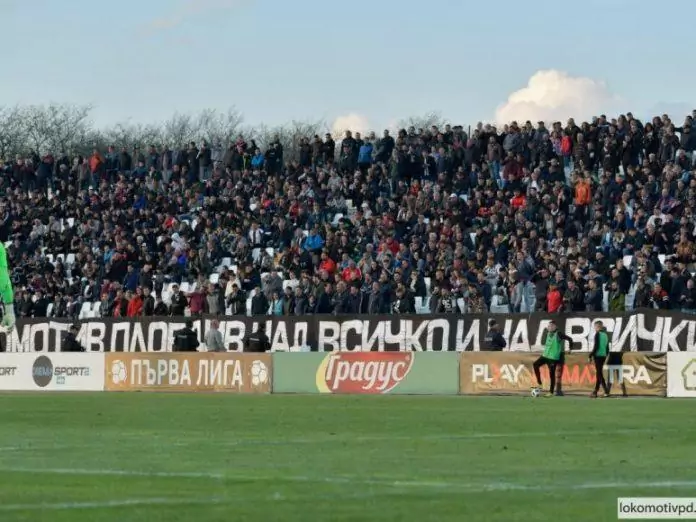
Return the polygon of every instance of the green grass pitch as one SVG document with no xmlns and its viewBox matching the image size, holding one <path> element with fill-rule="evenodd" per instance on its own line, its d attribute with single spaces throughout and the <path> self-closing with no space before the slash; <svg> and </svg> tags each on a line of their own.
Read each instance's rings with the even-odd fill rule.
<svg viewBox="0 0 696 522">
<path fill-rule="evenodd" d="M 0 522 L 53 522 L 374 521 L 446 521 L 554 522 L 615 521 L 617 497 L 696 496 L 694 403 L 686 400 L 550 398 L 355 396 L 261 396 L 142 394 L 12 394 L 0 396 Z"/>
</svg>

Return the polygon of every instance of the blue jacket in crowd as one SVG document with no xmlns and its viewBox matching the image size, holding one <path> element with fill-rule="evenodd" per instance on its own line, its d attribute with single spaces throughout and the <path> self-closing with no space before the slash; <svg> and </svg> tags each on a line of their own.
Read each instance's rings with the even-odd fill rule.
<svg viewBox="0 0 696 522">
<path fill-rule="evenodd" d="M 370 143 L 366 143 L 361 146 L 359 150 L 358 163 L 365 164 L 373 163 L 372 162 L 373 145 Z"/>
<path fill-rule="evenodd" d="M 313 232 L 311 232 L 307 237 L 303 245 L 304 249 L 309 250 L 318 250 L 324 247 L 324 241 L 320 235 Z"/>
<path fill-rule="evenodd" d="M 259 170 L 263 168 L 265 160 L 265 158 L 263 154 L 257 154 L 259 155 L 254 155 L 251 162 L 252 169 L 257 170 Z"/>
</svg>

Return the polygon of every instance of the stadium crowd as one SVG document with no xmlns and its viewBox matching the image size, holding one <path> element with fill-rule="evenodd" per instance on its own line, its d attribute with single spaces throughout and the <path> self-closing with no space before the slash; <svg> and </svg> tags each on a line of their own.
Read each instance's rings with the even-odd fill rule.
<svg viewBox="0 0 696 522">
<path fill-rule="evenodd" d="M 278 140 L 264 150 L 241 137 L 231 144 L 190 143 L 174 150 L 155 144 L 141 150 L 95 149 L 89 157 L 45 154 L 8 160 L 1 166 L 0 215 L 9 216 L 12 238 L 8 249 L 19 317 L 65 317 L 223 314 L 288 315 L 321 314 L 459 313 L 605 310 L 614 311 L 650 307 L 696 311 L 694 228 L 696 224 L 696 131 L 691 128 L 696 112 L 677 122 L 664 115 L 642 123 L 629 113 L 612 120 L 600 115 L 590 122 L 512 123 L 498 129 L 481 123 L 474 129 L 451 126 L 400 130 L 396 136 L 346 132 L 337 142 L 331 135 L 304 138 L 295 157 L 288 157 Z"/>
</svg>

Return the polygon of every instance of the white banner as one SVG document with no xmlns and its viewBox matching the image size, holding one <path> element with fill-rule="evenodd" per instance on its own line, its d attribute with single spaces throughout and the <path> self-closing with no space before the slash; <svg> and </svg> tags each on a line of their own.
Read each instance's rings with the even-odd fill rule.
<svg viewBox="0 0 696 522">
<path fill-rule="evenodd" d="M 104 391 L 105 358 L 104 354 L 94 353 L 49 353 L 43 354 L 21 353 L 0 353 L 0 391 Z"/>
<path fill-rule="evenodd" d="M 696 397 L 696 354 L 692 352 L 669 352 L 667 355 L 667 397 Z"/>
</svg>

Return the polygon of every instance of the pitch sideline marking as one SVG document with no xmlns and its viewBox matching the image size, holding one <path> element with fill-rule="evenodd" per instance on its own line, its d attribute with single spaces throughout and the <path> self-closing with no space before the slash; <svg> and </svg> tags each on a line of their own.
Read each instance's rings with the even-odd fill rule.
<svg viewBox="0 0 696 522">
<path fill-rule="evenodd" d="M 70 510 L 89 509 L 112 508 L 146 506 L 150 506 L 159 505 L 164 506 L 171 505 L 220 504 L 228 501 L 223 499 L 213 498 L 203 499 L 149 498 L 143 498 L 141 499 L 131 499 L 104 501 L 82 502 L 47 503 L 31 504 L 20 504 L 0 505 L 0 511 L 26 511 L 49 510 Z"/>
<path fill-rule="evenodd" d="M 9 467 L 0 469 L 1 472 L 16 473 L 39 474 L 73 475 L 92 476 L 117 476 L 140 477 L 169 478 L 198 478 L 215 479 L 234 478 L 221 473 L 203 472 L 176 472 L 138 471 L 109 469 L 95 470 L 75 468 L 46 468 L 48 469 L 34 468 Z M 248 480 L 261 480 L 251 478 Z"/>
<path fill-rule="evenodd" d="M 170 478 L 203 478 L 219 480 L 230 480 L 254 482 L 272 481 L 283 482 L 303 482 L 382 486 L 389 487 L 450 489 L 466 493 L 482 493 L 494 491 L 560 491 L 578 489 L 582 490 L 639 488 L 648 489 L 671 488 L 689 488 L 696 487 L 696 480 L 690 481 L 607 482 L 601 483 L 585 483 L 546 485 L 531 485 L 495 482 L 486 484 L 464 483 L 445 481 L 416 481 L 393 479 L 367 479 L 355 476 L 333 477 L 285 476 L 261 476 L 231 475 L 222 473 L 202 472 L 156 472 L 117 470 L 57 469 L 1 468 L 0 472 L 15 473 L 74 475 L 99 476 L 132 476 Z M 181 503 L 192 502 L 181 499 Z"/>
</svg>

